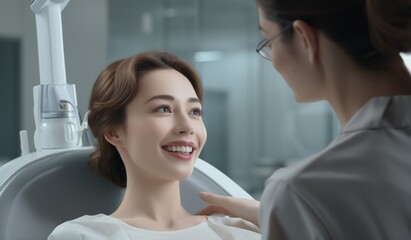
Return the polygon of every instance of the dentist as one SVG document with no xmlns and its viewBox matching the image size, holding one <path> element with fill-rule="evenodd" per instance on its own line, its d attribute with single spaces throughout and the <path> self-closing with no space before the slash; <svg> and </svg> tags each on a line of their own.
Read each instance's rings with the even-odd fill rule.
<svg viewBox="0 0 411 240">
<path fill-rule="evenodd" d="M 200 213 L 206 214 L 220 212 L 247 219 L 260 226 L 263 239 L 411 239 L 411 162 L 411 77 L 400 56 L 400 52 L 411 52 L 411 2 L 407 0 L 303 0 L 257 0 L 260 28 L 264 39 L 257 47 L 257 52 L 270 61 L 292 90 L 297 102 L 328 101 L 336 113 L 341 124 L 341 132 L 324 150 L 289 167 L 276 171 L 266 182 L 261 202 L 203 193 L 199 196 L 211 205 Z"/>
</svg>

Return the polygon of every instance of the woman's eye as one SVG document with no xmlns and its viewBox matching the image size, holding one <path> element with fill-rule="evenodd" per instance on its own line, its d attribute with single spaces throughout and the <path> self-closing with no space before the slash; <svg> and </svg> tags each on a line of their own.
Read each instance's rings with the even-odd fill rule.
<svg viewBox="0 0 411 240">
<path fill-rule="evenodd" d="M 161 106 L 155 110 L 155 112 L 159 112 L 164 113 L 162 112 L 167 113 L 171 113 L 171 108 L 168 106 Z"/>
<path fill-rule="evenodd" d="M 203 113 L 201 109 L 197 108 L 195 108 L 191 110 L 190 114 L 193 115 L 198 116 L 202 116 Z"/>
</svg>

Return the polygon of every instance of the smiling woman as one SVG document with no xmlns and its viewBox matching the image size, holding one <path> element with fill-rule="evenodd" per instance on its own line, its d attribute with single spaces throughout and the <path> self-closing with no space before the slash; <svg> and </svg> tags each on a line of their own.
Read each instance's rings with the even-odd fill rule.
<svg viewBox="0 0 411 240">
<path fill-rule="evenodd" d="M 186 76 L 173 69 L 160 69 L 145 74 L 139 82 L 140 93 L 126 106 L 124 114 L 125 118 L 120 126 L 107 127 L 104 133 L 105 140 L 115 147 L 120 155 L 126 167 L 127 177 L 127 186 L 131 189 L 135 189 L 137 183 L 143 182 L 145 188 L 150 185 L 145 176 L 155 174 L 157 179 L 151 182 L 156 185 L 160 181 L 179 180 L 188 178 L 192 172 L 195 162 L 206 140 L 206 131 L 201 116 L 201 104 L 193 87 Z M 189 147 L 193 150 L 188 153 L 184 150 Z M 167 151 L 168 147 L 171 147 L 171 151 Z"/>
<path fill-rule="evenodd" d="M 170 96 L 169 92 L 165 86 L 169 86 L 175 88 L 179 87 L 173 84 L 172 80 L 183 80 L 182 83 L 186 83 L 185 89 L 189 88 L 191 95 L 188 97 L 195 97 L 200 103 L 202 99 L 202 88 L 200 78 L 192 68 L 180 60 L 175 56 L 167 53 L 153 52 L 136 55 L 129 58 L 116 61 L 109 65 L 100 75 L 97 79 L 93 88 L 89 106 L 90 111 L 89 120 L 89 124 L 94 136 L 97 138 L 99 148 L 90 156 L 90 164 L 102 174 L 119 186 L 126 187 L 127 183 L 125 167 L 120 155 L 114 144 L 110 144 L 106 139 L 112 139 L 110 134 L 120 126 L 128 127 L 128 121 L 139 120 L 136 114 L 140 114 L 145 111 L 153 111 L 152 114 L 147 114 L 146 121 L 147 126 L 140 130 L 142 131 L 146 129 L 156 121 L 150 122 L 151 119 L 155 120 L 154 116 L 159 116 L 160 112 L 166 108 L 170 110 L 172 101 L 176 97 Z M 141 131 L 137 136 L 142 136 Z M 143 140 L 148 137 L 144 135 Z M 137 101 L 141 99 L 144 102 Z"/>
<path fill-rule="evenodd" d="M 90 113 L 88 121 L 93 134 L 98 139 L 98 146 L 90 157 L 89 164 L 102 175 L 110 180 L 116 185 L 126 188 L 125 195 L 118 209 L 110 215 L 99 214 L 94 216 L 84 216 L 65 223 L 57 227 L 49 237 L 49 240 L 70 239 L 112 239 L 205 239 L 209 240 L 233 238 L 238 239 L 260 239 L 259 229 L 251 223 L 238 218 L 192 215 L 181 206 L 179 181 L 186 179 L 192 174 L 195 163 L 205 143 L 207 134 L 202 118 L 202 88 L 200 79 L 194 69 L 171 53 L 154 51 L 140 54 L 114 62 L 101 72 L 94 85 L 89 105 Z"/>
</svg>

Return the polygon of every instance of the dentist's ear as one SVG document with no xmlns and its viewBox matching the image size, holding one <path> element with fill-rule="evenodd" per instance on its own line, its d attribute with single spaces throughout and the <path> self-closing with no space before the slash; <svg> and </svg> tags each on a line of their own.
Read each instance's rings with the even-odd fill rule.
<svg viewBox="0 0 411 240">
<path fill-rule="evenodd" d="M 318 32 L 313 28 L 305 22 L 301 20 L 297 20 L 293 22 L 293 25 L 295 33 L 300 41 L 302 49 L 308 58 L 309 62 L 311 63 L 315 63 L 318 59 L 318 50 L 319 48 L 318 43 L 319 45 L 318 38 Z"/>
<path fill-rule="evenodd" d="M 115 129 L 111 128 L 109 129 L 105 129 L 104 134 L 104 136 L 107 142 L 108 142 L 114 146 L 119 147 L 124 145 L 121 137 L 120 136 L 119 129 L 117 128 Z"/>
</svg>

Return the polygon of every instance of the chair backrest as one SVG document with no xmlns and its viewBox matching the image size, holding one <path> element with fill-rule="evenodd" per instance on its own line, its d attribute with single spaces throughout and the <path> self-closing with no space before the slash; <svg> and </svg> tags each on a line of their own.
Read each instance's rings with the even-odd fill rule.
<svg viewBox="0 0 411 240">
<path fill-rule="evenodd" d="M 93 148 L 82 148 L 73 150 L 64 150 L 30 154 L 11 161 L 0 168 L 0 240 L 35 240 L 45 239 L 58 224 L 83 215 L 92 215 L 100 213 L 111 214 L 119 204 L 123 196 L 124 190 L 115 186 L 92 171 L 87 165 L 87 159 Z M 226 176 L 210 165 L 199 159 L 191 178 L 181 183 L 182 205 L 193 214 L 206 205 L 198 197 L 198 191 L 209 191 L 224 195 L 231 195 L 240 197 L 251 198 L 246 192 Z"/>
</svg>

